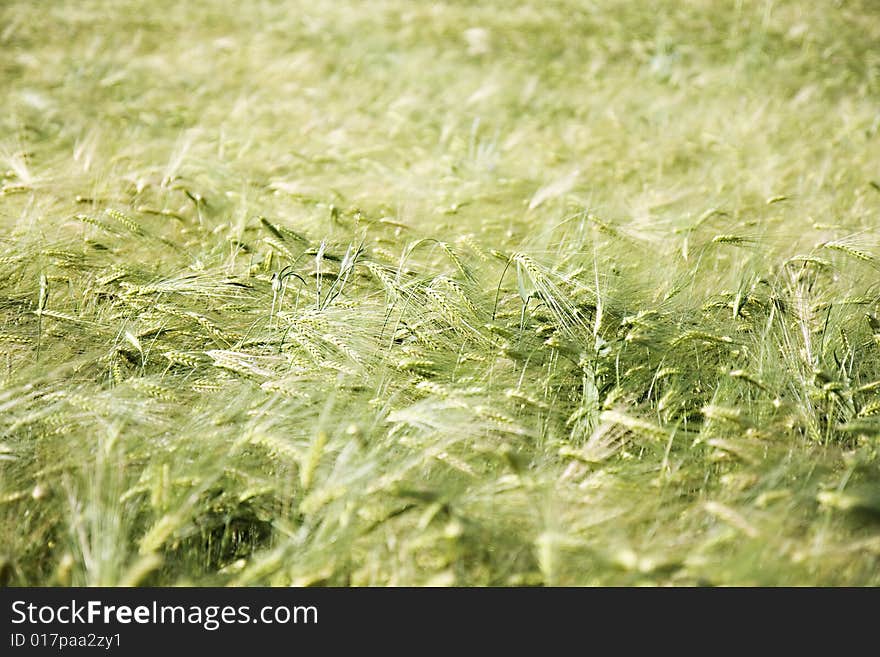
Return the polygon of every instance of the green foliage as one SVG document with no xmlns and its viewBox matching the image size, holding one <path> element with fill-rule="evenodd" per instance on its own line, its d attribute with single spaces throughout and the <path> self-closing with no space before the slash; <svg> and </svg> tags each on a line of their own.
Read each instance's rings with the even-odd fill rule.
<svg viewBox="0 0 880 657">
<path fill-rule="evenodd" d="M 250 2 L 12 1 L 0 6 L 0 345 L 0 585 L 389 585 L 880 584 L 880 287 L 878 281 L 880 190 L 880 16 L 872 2 L 662 2 L 651 9 L 629 2 Z"/>
</svg>

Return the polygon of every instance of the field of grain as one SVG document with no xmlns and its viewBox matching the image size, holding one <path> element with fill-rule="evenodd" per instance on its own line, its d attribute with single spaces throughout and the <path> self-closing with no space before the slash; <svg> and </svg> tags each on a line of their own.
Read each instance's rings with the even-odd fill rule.
<svg viewBox="0 0 880 657">
<path fill-rule="evenodd" d="M 268 1 L 4 0 L 0 7 L 0 585 L 880 585 L 880 7 L 872 0 L 604 1 Z"/>
</svg>

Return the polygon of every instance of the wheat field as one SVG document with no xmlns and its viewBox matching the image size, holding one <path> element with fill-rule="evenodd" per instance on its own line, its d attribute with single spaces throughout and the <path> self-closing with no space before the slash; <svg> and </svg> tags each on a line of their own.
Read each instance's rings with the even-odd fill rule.
<svg viewBox="0 0 880 657">
<path fill-rule="evenodd" d="M 294 2 L 4 0 L 0 10 L 0 585 L 460 586 L 593 585 L 880 586 L 880 7 L 871 0 L 759 0 L 634 3 L 619 0 Z"/>
</svg>

